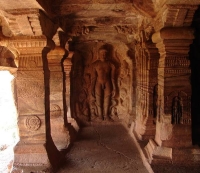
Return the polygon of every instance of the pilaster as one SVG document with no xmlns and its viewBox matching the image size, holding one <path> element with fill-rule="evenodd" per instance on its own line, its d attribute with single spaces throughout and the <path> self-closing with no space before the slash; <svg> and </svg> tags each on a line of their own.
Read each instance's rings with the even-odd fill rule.
<svg viewBox="0 0 200 173">
<path fill-rule="evenodd" d="M 69 53 L 68 57 L 64 60 L 63 66 L 64 64 L 65 80 L 65 89 L 66 87 L 65 96 L 66 100 L 67 116 L 69 118 L 71 118 L 71 114 L 70 103 L 70 85 L 71 87 L 70 77 L 72 64 L 71 59 L 73 55 L 73 52 L 69 52 Z"/>
<path fill-rule="evenodd" d="M 155 137 L 156 125 L 156 109 L 157 105 L 156 104 L 158 95 L 157 97 L 157 95 L 158 77 L 158 68 L 159 54 L 155 44 L 151 43 L 152 44 L 148 44 L 149 55 L 149 64 L 148 71 L 149 69 L 148 78 L 149 78 L 148 91 L 149 95 L 147 96 L 149 97 L 148 100 L 149 100 L 148 105 L 149 110 L 148 111 L 148 118 L 146 124 L 146 129 L 144 134 L 142 137 L 143 140 L 147 140 Z"/>
</svg>

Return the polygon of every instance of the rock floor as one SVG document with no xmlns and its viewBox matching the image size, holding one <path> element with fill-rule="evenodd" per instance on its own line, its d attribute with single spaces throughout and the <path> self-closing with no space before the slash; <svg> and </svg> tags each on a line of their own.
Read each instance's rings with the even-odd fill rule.
<svg viewBox="0 0 200 173">
<path fill-rule="evenodd" d="M 66 156 L 66 161 L 64 165 L 59 169 L 58 173 L 103 173 L 148 173 L 148 172 L 142 161 L 141 157 L 136 145 L 131 137 L 127 132 L 126 128 L 121 124 L 113 124 L 111 125 L 107 124 L 103 125 L 98 125 L 98 124 L 86 127 L 83 128 L 80 133 L 78 138 Z"/>
<path fill-rule="evenodd" d="M 176 163 L 168 164 L 152 164 L 151 168 L 144 159 L 142 160 L 141 150 L 138 143 L 135 141 L 133 136 L 131 137 L 126 128 L 122 124 L 118 123 L 106 123 L 104 124 L 95 124 L 82 128 L 76 140 L 73 145 L 70 149 L 66 154 L 65 159 L 63 164 L 60 168 L 56 173 L 113 173 L 154 173 L 200 173 L 200 164 L 194 165 L 186 164 L 187 160 L 181 164 L 174 164 Z M 35 172 L 29 171 L 18 171 L 13 169 L 12 173 L 51 173 L 48 170 Z M 5 170 L 4 171 L 0 169 L 0 173 L 5 173 L 10 172 Z M 0 157 L 0 158 L 0 163 L 6 159 Z"/>
</svg>

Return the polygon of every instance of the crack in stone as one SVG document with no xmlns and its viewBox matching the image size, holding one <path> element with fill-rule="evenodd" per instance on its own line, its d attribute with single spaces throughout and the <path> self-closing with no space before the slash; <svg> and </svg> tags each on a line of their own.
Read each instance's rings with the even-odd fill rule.
<svg viewBox="0 0 200 173">
<path fill-rule="evenodd" d="M 98 142 L 97 142 L 99 146 L 100 144 L 103 148 L 107 148 L 106 149 L 111 151 L 122 156 L 126 158 L 132 162 L 137 161 L 127 156 L 123 153 L 114 149 L 113 149 L 109 147 L 105 144 L 102 142 L 102 138 L 100 132 L 93 126 L 92 126 L 94 130 L 97 134 L 99 137 Z"/>
</svg>

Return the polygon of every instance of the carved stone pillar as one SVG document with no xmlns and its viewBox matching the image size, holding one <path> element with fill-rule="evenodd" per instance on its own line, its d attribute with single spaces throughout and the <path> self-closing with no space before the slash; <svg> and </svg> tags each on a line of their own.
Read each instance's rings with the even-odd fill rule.
<svg viewBox="0 0 200 173">
<path fill-rule="evenodd" d="M 149 85 L 148 89 L 149 97 L 148 107 L 149 109 L 148 114 L 148 118 L 146 124 L 146 129 L 144 134 L 142 137 L 143 141 L 144 140 L 156 137 L 155 136 L 155 132 L 156 130 L 155 123 L 156 119 L 157 101 L 157 95 L 158 73 L 158 67 L 159 55 L 158 50 L 155 45 L 156 44 L 150 43 L 152 44 L 148 44 L 148 48 L 150 56 L 149 57 L 149 68 L 148 66 L 149 72 Z"/>
<path fill-rule="evenodd" d="M 154 34 L 152 38 L 156 45 L 159 50 L 160 55 L 158 71 L 158 101 L 157 118 L 158 126 L 156 127 L 163 128 L 156 131 L 156 142 L 160 144 L 162 140 L 167 140 L 171 138 L 173 124 L 185 124 L 186 126 L 191 124 L 191 112 L 190 108 L 191 98 L 191 90 L 190 79 L 191 71 L 189 67 L 190 63 L 188 56 L 189 47 L 192 42 L 194 38 L 192 29 L 188 27 L 183 28 L 164 28 L 159 32 Z M 189 145 L 184 137 L 183 144 L 179 141 L 179 145 L 183 145 Z M 187 130 L 190 131 L 190 126 Z M 191 140 L 189 140 L 190 142 L 191 145 Z"/>
<path fill-rule="evenodd" d="M 70 80 L 70 76 L 72 64 L 71 59 L 73 55 L 73 52 L 69 52 L 69 54 L 67 58 L 66 60 L 65 58 L 64 64 L 65 80 L 65 86 L 66 90 L 65 93 L 66 103 L 67 113 L 67 117 L 70 118 L 71 116 L 70 101 L 70 84 L 71 86 Z"/>
<path fill-rule="evenodd" d="M 51 131 L 51 135 L 54 142 L 56 146 L 59 150 L 67 148 L 68 145 L 70 140 L 69 133 L 64 124 L 66 118 L 64 114 L 63 99 L 63 81 L 64 81 L 61 63 L 61 61 L 65 53 L 65 50 L 60 47 L 56 47 L 55 49 L 50 51 L 47 56 L 49 69 L 50 71 L 50 111 Z"/>
<path fill-rule="evenodd" d="M 158 70 L 158 88 L 157 111 L 156 131 L 155 142 L 151 139 L 145 149 L 149 152 L 154 152 L 153 155 L 159 157 L 159 158 L 172 159 L 172 149 L 178 147 L 182 148 L 192 146 L 191 135 L 191 112 L 190 108 L 191 100 L 191 90 L 190 79 L 191 71 L 189 67 L 190 63 L 188 56 L 189 47 L 192 42 L 194 38 L 192 29 L 188 27 L 178 27 L 176 28 L 164 28 L 160 30 L 160 32 L 155 33 L 152 37 L 153 42 L 156 43 L 156 46 L 159 50 L 160 56 Z"/>
<path fill-rule="evenodd" d="M 14 153 L 14 166 L 21 168 L 25 171 L 31 169 L 31 171 L 36 170 L 41 170 L 52 167 L 56 167 L 60 160 L 60 155 L 53 144 L 49 132 L 50 125 L 48 122 L 49 116 L 47 112 L 46 105 L 48 104 L 45 92 L 46 86 L 44 77 L 49 77 L 44 75 L 45 69 L 43 69 L 44 62 L 44 58 L 42 55 L 42 51 L 46 44 L 46 37 L 42 36 L 37 37 L 21 37 L 17 39 L 9 40 L 15 48 L 17 48 L 20 53 L 19 58 L 19 63 L 16 81 L 17 108 L 18 110 L 18 123 L 20 139 L 19 143 L 15 146 Z"/>
</svg>

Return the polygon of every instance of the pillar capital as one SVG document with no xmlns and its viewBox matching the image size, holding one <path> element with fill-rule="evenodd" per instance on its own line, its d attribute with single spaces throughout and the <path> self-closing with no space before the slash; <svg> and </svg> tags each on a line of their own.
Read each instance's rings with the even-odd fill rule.
<svg viewBox="0 0 200 173">
<path fill-rule="evenodd" d="M 194 33 L 193 35 L 194 30 L 190 27 L 166 27 L 168 28 L 163 28 L 158 32 L 157 32 L 152 35 L 152 39 L 153 43 L 158 43 L 164 40 L 189 40 L 194 39 Z"/>
<path fill-rule="evenodd" d="M 61 56 L 62 57 L 65 53 L 65 49 L 61 48 L 63 47 L 57 46 L 56 45 L 55 49 L 51 50 L 48 54 L 48 59 L 56 59 Z"/>
<path fill-rule="evenodd" d="M 58 46 L 56 46 L 55 49 L 51 50 L 47 55 L 48 64 L 49 66 L 49 70 L 52 71 L 62 72 L 61 60 L 62 60 L 65 53 L 65 50 L 62 48 Z"/>
</svg>

